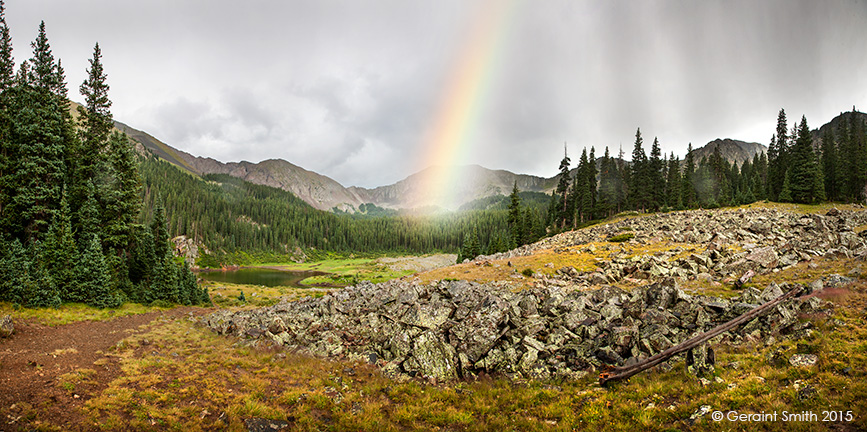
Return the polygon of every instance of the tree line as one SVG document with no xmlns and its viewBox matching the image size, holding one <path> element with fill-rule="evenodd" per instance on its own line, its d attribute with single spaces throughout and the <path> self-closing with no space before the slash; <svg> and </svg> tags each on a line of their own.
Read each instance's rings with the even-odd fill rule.
<svg viewBox="0 0 867 432">
<path fill-rule="evenodd" d="M 142 209 L 141 186 L 136 155 L 127 137 L 113 129 L 107 83 L 99 44 L 94 46 L 85 81 L 78 88 L 86 103 L 75 114 L 71 113 L 65 74 L 60 59 L 55 60 L 48 40 L 44 22 L 40 23 L 36 39 L 31 43 L 32 57 L 15 68 L 10 33 L 5 18 L 5 4 L 0 0 L 0 300 L 33 307 L 57 306 L 65 302 L 81 302 L 97 307 L 115 307 L 126 301 L 194 304 L 211 303 L 207 292 L 198 288 L 195 277 L 186 265 L 175 260 L 170 244 L 163 209 L 157 208 L 149 225 L 138 221 Z"/>
<path fill-rule="evenodd" d="M 605 218 L 624 211 L 652 211 L 741 205 L 763 200 L 799 203 L 814 203 L 826 201 L 851 202 L 863 201 L 867 195 L 867 128 L 863 117 L 854 110 L 841 116 L 835 127 L 827 128 L 816 143 L 804 117 L 789 129 L 785 111 L 781 109 L 767 155 L 761 151 L 740 165 L 727 161 L 716 146 L 712 155 L 696 160 L 691 143 L 683 162 L 672 153 L 667 157 L 662 156 L 658 139 L 654 138 L 648 157 L 640 128 L 636 131 L 631 163 L 624 161 L 622 149 L 617 157 L 612 157 L 607 146 L 597 166 L 593 148 L 583 151 L 573 176 L 567 153 L 561 161 L 559 182 L 551 196 L 547 224 L 549 233 L 578 227 L 590 221 Z"/>
</svg>

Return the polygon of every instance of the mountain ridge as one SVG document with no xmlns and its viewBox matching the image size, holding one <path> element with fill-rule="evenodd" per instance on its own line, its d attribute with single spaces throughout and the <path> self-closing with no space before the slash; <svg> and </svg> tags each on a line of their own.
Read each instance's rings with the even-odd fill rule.
<svg viewBox="0 0 867 432">
<path fill-rule="evenodd" d="M 117 129 L 126 133 L 133 139 L 158 156 L 179 167 L 196 175 L 215 174 L 227 174 L 254 183 L 278 188 L 291 192 L 315 208 L 328 211 L 356 212 L 362 204 L 371 204 L 388 209 L 407 210 L 441 207 L 443 203 L 435 202 L 426 192 L 434 167 L 429 167 L 392 184 L 369 188 L 354 186 L 346 187 L 330 177 L 309 170 L 282 159 L 269 159 L 256 163 L 246 161 L 234 162 L 222 162 L 210 157 L 196 156 L 173 147 L 145 132 L 115 120 Z M 452 200 L 445 204 L 445 210 L 456 210 L 463 205 L 481 198 L 498 195 L 508 195 L 516 182 L 520 190 L 529 192 L 552 193 L 558 181 L 559 174 L 549 178 L 486 168 L 478 165 L 466 165 L 450 168 L 451 172 L 460 180 L 448 191 Z M 717 147 L 725 160 L 740 165 L 760 152 L 767 153 L 768 148 L 764 144 L 725 138 L 719 138 L 693 150 L 696 163 L 704 157 L 709 157 Z M 838 121 L 849 112 L 840 115 L 813 131 L 815 135 Z M 861 116 L 867 115 L 855 112 Z"/>
</svg>

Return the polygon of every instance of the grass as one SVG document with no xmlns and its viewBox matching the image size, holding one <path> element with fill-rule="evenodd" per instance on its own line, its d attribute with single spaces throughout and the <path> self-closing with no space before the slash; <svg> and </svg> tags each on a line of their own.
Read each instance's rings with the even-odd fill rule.
<svg viewBox="0 0 867 432">
<path fill-rule="evenodd" d="M 83 409 L 94 429 L 219 430 L 246 430 L 243 420 L 255 417 L 289 421 L 296 430 L 529 430 L 728 430 L 746 427 L 762 430 L 830 430 L 835 425 L 821 422 L 738 424 L 712 421 L 707 415 L 694 424 L 687 419 L 704 404 L 715 410 L 735 410 L 742 413 L 850 410 L 857 414 L 850 426 L 857 429 L 867 427 L 867 379 L 867 325 L 862 318 L 867 306 L 867 284 L 861 283 L 839 298 L 833 317 L 810 317 L 818 331 L 805 340 L 717 348 L 717 366 L 706 385 L 685 372 L 682 361 L 669 370 L 654 369 L 603 389 L 592 376 L 573 381 L 528 381 L 489 377 L 436 385 L 414 380 L 399 382 L 384 378 L 373 366 L 347 361 L 329 361 L 283 352 L 265 344 L 255 347 L 216 335 L 186 319 L 164 319 L 153 324 L 146 333 L 131 336 L 106 356 L 119 358 L 122 372 L 104 391 L 88 400 Z M 770 364 L 768 360 L 777 351 L 787 358 L 797 352 L 817 352 L 820 359 L 817 365 L 809 368 Z M 74 384 L 79 372 L 62 381 Z M 815 392 L 798 392 L 807 385 Z"/>
<path fill-rule="evenodd" d="M 295 271 L 316 271 L 328 273 L 329 275 L 315 276 L 304 279 L 302 283 L 308 285 L 324 284 L 336 286 L 348 286 L 361 281 L 369 281 L 377 283 L 413 274 L 411 270 L 401 271 L 391 270 L 387 265 L 377 262 L 375 258 L 330 258 L 317 261 L 301 263 L 265 263 L 260 266 Z"/>
<path fill-rule="evenodd" d="M 311 296 L 318 297 L 324 295 L 328 290 L 316 288 L 306 289 L 283 286 L 269 287 L 258 285 L 232 284 L 232 283 L 208 281 L 203 283 L 209 290 L 213 302 L 216 306 L 226 308 L 261 307 L 274 305 L 282 299 L 293 301 L 303 297 Z M 238 300 L 242 291 L 246 301 Z"/>
<path fill-rule="evenodd" d="M 64 304 L 58 308 L 17 308 L 9 302 L 0 302 L 0 315 L 11 315 L 15 320 L 32 319 L 46 326 L 55 326 L 82 321 L 101 321 L 123 316 L 141 314 L 162 309 L 134 303 L 127 303 L 116 309 L 98 309 L 79 303 Z"/>
</svg>

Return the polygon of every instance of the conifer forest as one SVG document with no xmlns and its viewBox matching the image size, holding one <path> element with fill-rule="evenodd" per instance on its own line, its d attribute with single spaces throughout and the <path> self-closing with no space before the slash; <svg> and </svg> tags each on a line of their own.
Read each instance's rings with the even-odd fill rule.
<svg viewBox="0 0 867 432">
<path fill-rule="evenodd" d="M 575 167 L 566 148 L 559 168 L 558 184 L 550 195 L 519 190 L 516 182 L 510 195 L 481 199 L 458 211 L 426 215 L 387 210 L 370 204 L 362 214 L 318 211 L 288 191 L 250 183 L 224 174 L 193 175 L 157 157 L 114 128 L 108 82 L 99 44 L 94 45 L 85 81 L 77 87 L 84 105 L 73 111 L 62 62 L 54 58 L 43 22 L 25 60 L 15 63 L 9 31 L 0 2 L 0 300 L 33 307 L 79 302 L 102 308 L 119 306 L 122 302 L 200 304 L 210 303 L 207 290 L 200 289 L 187 261 L 175 255 L 171 238 L 182 235 L 208 247 L 199 264 L 206 266 L 230 265 L 240 252 L 286 257 L 300 250 L 313 257 L 324 252 L 343 254 L 423 254 L 437 252 L 458 253 L 458 262 L 481 255 L 502 252 L 627 211 L 648 212 L 741 205 L 763 200 L 794 203 L 863 202 L 867 180 L 867 125 L 854 109 L 817 137 L 804 118 L 791 123 L 781 108 L 767 154 L 761 153 L 739 165 L 728 161 L 717 151 L 697 161 L 690 143 L 685 158 L 662 154 L 659 141 L 654 137 L 648 155 L 641 129 L 636 130 L 630 162 L 626 160 L 621 148 L 615 156 L 606 145 L 600 158 L 594 145 L 583 149 Z"/>
</svg>

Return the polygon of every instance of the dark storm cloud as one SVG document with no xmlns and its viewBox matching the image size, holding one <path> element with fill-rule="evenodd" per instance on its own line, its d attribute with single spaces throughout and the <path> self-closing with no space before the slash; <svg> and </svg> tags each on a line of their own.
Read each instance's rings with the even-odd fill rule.
<svg viewBox="0 0 867 432">
<path fill-rule="evenodd" d="M 27 58 L 39 21 L 45 19 L 54 54 L 62 58 L 74 100 L 96 40 L 103 50 L 116 118 L 191 153 L 229 161 L 280 158 L 330 176 L 347 185 L 375 186 L 397 181 L 416 169 L 424 134 L 435 121 L 451 72 L 456 66 L 479 7 L 491 7 L 492 2 L 320 1 L 118 1 L 6 0 L 17 61 Z M 785 108 L 793 121 L 805 114 L 813 128 L 854 105 L 867 107 L 867 2 L 857 1 L 640 1 L 505 1 L 498 3 L 512 12 L 504 27 L 497 29 L 498 50 L 485 74 L 485 90 L 463 162 L 546 176 L 554 175 L 564 140 L 575 157 L 585 145 L 630 153 L 636 127 L 640 126 L 648 144 L 658 135 L 664 151 L 682 155 L 688 142 L 698 146 L 720 136 L 768 143 L 779 108 Z"/>
</svg>

